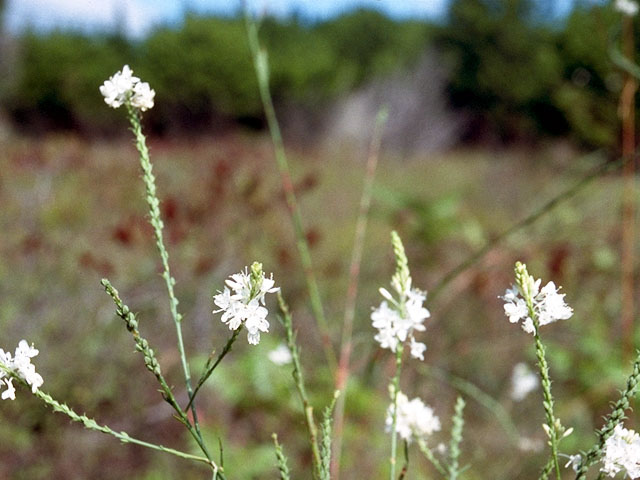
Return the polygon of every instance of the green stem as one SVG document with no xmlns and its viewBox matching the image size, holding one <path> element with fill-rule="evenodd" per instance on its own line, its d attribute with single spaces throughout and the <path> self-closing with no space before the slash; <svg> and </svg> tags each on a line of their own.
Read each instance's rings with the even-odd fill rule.
<svg viewBox="0 0 640 480">
<path fill-rule="evenodd" d="M 313 477 L 317 479 L 321 478 L 321 471 L 322 459 L 318 442 L 318 434 L 313 412 L 313 408 L 310 403 L 306 392 L 300 360 L 299 354 L 299 350 L 296 343 L 292 325 L 292 319 L 289 309 L 280 292 L 277 293 L 279 305 L 283 315 L 283 323 L 286 333 L 288 347 L 292 354 L 293 368 L 293 377 L 302 405 L 307 426 L 312 453 L 313 461 Z"/>
<path fill-rule="evenodd" d="M 463 412 L 466 404 L 462 397 L 458 397 L 455 407 L 455 412 L 453 418 L 453 427 L 451 432 L 450 449 L 449 480 L 457 480 L 460 474 L 459 466 L 460 444 L 462 440 L 464 423 Z"/>
<path fill-rule="evenodd" d="M 243 325 L 240 325 L 239 329 L 236 329 L 217 358 L 215 362 L 211 363 L 212 357 L 211 355 L 205 367 L 205 371 L 202 374 L 190 398 L 190 400 L 185 410 L 188 410 L 192 404 L 199 390 L 210 376 L 222 360 L 231 350 L 233 345 L 242 329 Z"/>
<path fill-rule="evenodd" d="M 392 387 L 392 419 L 391 442 L 390 471 L 389 480 L 395 480 L 397 448 L 397 403 L 399 391 L 399 386 L 402 362 L 403 346 L 400 342 L 396 350 L 396 371 L 391 383 Z"/>
<path fill-rule="evenodd" d="M 140 115 L 137 109 L 127 103 L 128 115 L 136 141 L 136 147 L 140 155 L 140 162 L 143 173 L 143 178 L 146 189 L 146 199 L 149 209 L 150 217 L 149 221 L 153 228 L 156 241 L 156 246 L 160 255 L 163 267 L 163 272 L 162 276 L 165 282 L 170 302 L 170 311 L 176 328 L 177 342 L 187 390 L 188 396 L 192 398 L 192 391 L 190 371 L 185 352 L 181 326 L 182 317 L 178 310 L 178 301 L 174 291 L 175 279 L 171 276 L 169 264 L 169 256 L 163 241 L 163 224 L 160 211 L 156 185 L 145 137 L 142 131 Z M 200 430 L 195 404 L 191 401 L 191 408 L 194 426 L 199 440 L 199 444 L 206 455 L 210 457 L 205 446 Z"/>
<path fill-rule="evenodd" d="M 287 459 L 284 453 L 281 445 L 279 444 L 277 434 L 273 432 L 272 437 L 274 444 L 277 462 L 277 466 L 279 471 L 280 476 L 280 480 L 290 480 L 290 474 L 289 469 L 287 463 Z"/>
<path fill-rule="evenodd" d="M 549 476 L 554 468 L 554 464 L 553 459 L 550 459 L 545 466 L 542 471 L 540 475 L 539 480 L 549 480 Z"/>
<path fill-rule="evenodd" d="M 118 292 L 110 283 L 107 279 L 103 279 L 101 283 L 116 305 L 116 312 L 118 316 L 124 320 L 128 331 L 132 334 L 137 350 L 143 354 L 146 368 L 153 373 L 161 387 L 163 397 L 174 409 L 178 413 L 180 421 L 188 427 L 190 423 L 186 415 L 177 402 L 170 387 L 162 374 L 161 369 L 154 352 L 149 345 L 147 340 L 142 337 L 138 329 L 138 322 L 135 315 L 121 299 Z"/>
<path fill-rule="evenodd" d="M 422 439 L 418 439 L 418 445 L 420 450 L 441 475 L 446 478 L 447 472 L 440 462 L 435 456 L 431 450 L 427 447 L 426 442 Z"/>
<path fill-rule="evenodd" d="M 42 400 L 56 412 L 62 413 L 66 415 L 74 421 L 81 423 L 88 429 L 101 432 L 115 437 L 124 443 L 130 443 L 171 454 L 182 458 L 207 464 L 216 474 L 213 479 L 227 480 L 221 468 L 211 459 L 195 455 L 190 454 L 160 445 L 150 443 L 131 437 L 125 432 L 116 432 L 107 426 L 98 424 L 95 420 L 84 415 L 80 415 L 66 405 L 57 401 L 41 390 L 37 390 L 34 395 Z"/>
<path fill-rule="evenodd" d="M 246 19 L 248 38 L 256 72 L 260 94 L 275 152 L 275 156 L 281 177 L 286 200 L 295 231 L 297 248 L 300 256 L 312 307 L 316 321 L 322 336 L 324 352 L 331 371 L 335 372 L 337 363 L 335 353 L 332 347 L 330 333 L 324 312 L 318 286 L 313 267 L 308 243 L 304 231 L 300 210 L 298 206 L 287 159 L 279 126 L 272 100 L 269 85 L 268 63 L 266 52 L 262 50 L 259 44 L 257 28 L 247 12 Z"/>
<path fill-rule="evenodd" d="M 555 468 L 557 480 L 561 479 L 558 457 L 558 437 L 557 424 L 553 408 L 554 404 L 551 392 L 551 382 L 549 374 L 549 368 L 546 359 L 545 352 L 545 348 L 541 341 L 538 330 L 537 319 L 534 319 L 535 325 L 535 330 L 534 334 L 536 354 L 541 376 L 541 382 L 543 394 L 543 405 L 549 431 L 552 461 Z"/>
</svg>

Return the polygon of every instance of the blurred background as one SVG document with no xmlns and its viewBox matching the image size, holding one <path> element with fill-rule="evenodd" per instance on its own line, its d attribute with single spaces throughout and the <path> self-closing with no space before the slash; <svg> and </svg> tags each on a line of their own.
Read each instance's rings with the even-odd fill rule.
<svg viewBox="0 0 640 480">
<path fill-rule="evenodd" d="M 447 442 L 455 397 L 462 393 L 468 402 L 462 457 L 466 479 L 535 479 L 547 456 L 539 389 L 522 399 L 512 398 L 512 371 L 517 362 L 536 363 L 531 337 L 506 320 L 499 297 L 512 282 L 514 261 L 527 261 L 531 273 L 562 286 L 575 317 L 544 329 L 559 418 L 576 432 L 562 444 L 564 454 L 587 448 L 628 373 L 638 330 L 621 321 L 624 303 L 633 320 L 637 250 L 633 228 L 637 195 L 633 171 L 625 176 L 615 162 L 633 146 L 633 115 L 626 116 L 627 151 L 622 148 L 621 111 L 634 112 L 635 83 L 614 61 L 634 51 L 633 23 L 606 1 L 497 0 L 323 1 L 266 0 L 249 4 L 260 20 L 259 38 L 268 51 L 273 93 L 335 350 L 340 346 L 351 253 L 369 146 L 380 107 L 388 109 L 362 262 L 353 340 L 352 375 L 347 393 L 340 479 L 385 478 L 389 439 L 383 428 L 394 359 L 375 344 L 369 316 L 395 268 L 388 232 L 396 228 L 405 242 L 415 286 L 438 294 L 427 300 L 432 317 L 420 339 L 428 345 L 424 362 L 408 362 L 400 387 L 434 407 L 444 426 L 431 443 Z M 137 155 L 123 111 L 107 108 L 97 87 L 126 63 L 156 90 L 155 107 L 143 115 L 166 226 L 166 235 L 193 373 L 197 376 L 211 350 L 223 347 L 229 332 L 212 313 L 212 297 L 229 275 L 258 259 L 272 273 L 291 306 L 316 411 L 320 412 L 331 398 L 334 378 L 325 364 L 320 335 L 313 318 L 257 86 L 239 1 L 154 2 L 34 0 L 0 0 L 0 336 L 7 351 L 24 337 L 41 349 L 35 362 L 47 393 L 118 431 L 183 450 L 195 450 L 154 385 L 99 280 L 107 276 L 139 318 L 141 330 L 158 353 L 165 374 L 184 403 L 180 360 L 145 205 Z M 255 348 L 240 340 L 201 394 L 198 413 L 211 446 L 222 440 L 228 479 L 278 478 L 270 434 L 277 431 L 296 478 L 309 478 L 310 454 L 289 368 L 264 360 L 285 338 L 274 315 L 271 330 Z M 198 479 L 210 475 L 197 466 L 87 431 L 20 391 L 17 400 L 0 404 L 0 479 Z M 608 161 L 613 167 L 501 241 L 445 285 L 446 274 Z M 412 448 L 408 479 L 435 478 L 437 473 Z M 638 428 L 633 413 L 626 426 Z"/>
</svg>

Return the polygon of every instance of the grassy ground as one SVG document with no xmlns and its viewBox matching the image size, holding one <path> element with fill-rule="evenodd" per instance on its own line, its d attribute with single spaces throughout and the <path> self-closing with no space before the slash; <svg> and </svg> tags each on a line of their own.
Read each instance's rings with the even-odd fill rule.
<svg viewBox="0 0 640 480">
<path fill-rule="evenodd" d="M 193 449 L 163 402 L 99 281 L 107 276 L 141 320 L 141 329 L 157 351 L 164 371 L 184 403 L 179 357 L 144 205 L 136 153 L 131 141 L 89 142 L 70 136 L 54 136 L 41 139 L 9 138 L 0 145 L 0 326 L 3 348 L 10 349 L 23 337 L 35 343 L 42 353 L 35 359 L 48 393 L 116 429 L 175 448 Z M 514 432 L 544 448 L 543 413 L 537 392 L 518 404 L 509 399 L 509 380 L 514 363 L 535 361 L 531 338 L 504 318 L 499 297 L 511 282 L 514 260 L 525 260 L 535 276 L 562 284 L 575 317 L 542 331 L 548 345 L 558 415 L 577 432 L 563 444 L 566 454 L 591 446 L 594 431 L 622 383 L 629 364 L 620 354 L 618 249 L 621 185 L 618 176 L 610 173 L 589 185 L 531 226 L 518 232 L 449 284 L 429 306 L 433 315 L 422 338 L 428 346 L 424 363 L 406 368 L 401 387 L 410 397 L 420 395 L 442 418 L 444 429 L 432 443 L 446 442 L 455 398 L 461 388 L 469 401 L 462 462 L 471 464 L 465 479 L 535 478 L 547 452 L 520 450 Z M 369 317 L 371 307 L 379 303 L 378 287 L 387 286 L 394 268 L 388 232 L 397 228 L 405 243 L 416 287 L 433 290 L 446 273 L 487 242 L 575 182 L 602 159 L 569 157 L 550 150 L 539 152 L 459 151 L 438 156 L 403 158 L 388 152 L 381 156 L 362 268 L 353 357 L 355 376 L 348 393 L 342 479 L 385 478 L 388 437 L 383 430 L 392 358 L 375 347 Z M 210 350 L 223 346 L 229 332 L 212 314 L 212 296 L 227 276 L 258 259 L 273 274 L 292 307 L 317 411 L 327 405 L 333 388 L 310 312 L 289 219 L 268 139 L 235 134 L 221 138 L 150 142 L 171 258 L 193 371 L 198 372 Z M 240 341 L 198 402 L 202 423 L 212 446 L 223 439 L 226 470 L 233 479 L 276 478 L 270 435 L 277 432 L 292 463 L 295 478 L 309 478 L 304 428 L 288 370 L 265 361 L 267 353 L 283 340 L 283 331 L 272 317 L 272 330 L 256 348 Z M 21 390 L 18 400 L 0 404 L 0 479 L 206 478 L 206 472 L 185 462 L 119 444 L 115 440 L 70 424 Z M 290 148 L 290 160 L 334 343 L 339 342 L 350 253 L 364 170 L 365 152 L 342 145 L 304 151 Z M 408 478 L 437 478 L 413 449 Z M 491 396 L 497 403 L 487 408 L 472 386 Z"/>
</svg>

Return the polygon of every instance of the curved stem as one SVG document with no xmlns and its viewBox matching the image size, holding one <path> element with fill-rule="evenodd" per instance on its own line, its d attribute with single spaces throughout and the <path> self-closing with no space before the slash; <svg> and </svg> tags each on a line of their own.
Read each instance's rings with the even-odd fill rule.
<svg viewBox="0 0 640 480">
<path fill-rule="evenodd" d="M 139 111 L 127 103 L 128 115 L 136 141 L 136 147 L 140 155 L 140 162 L 143 173 L 143 178 L 146 189 L 146 199 L 149 209 L 150 223 L 153 228 L 156 241 L 156 246 L 160 255 L 163 267 L 163 275 L 169 298 L 171 315 L 175 324 L 178 348 L 184 375 L 186 387 L 189 398 L 191 398 L 193 393 L 189 366 L 187 361 L 181 327 L 182 316 L 178 311 L 178 301 L 174 291 L 175 279 L 170 275 L 169 256 L 163 241 L 163 224 L 160 211 L 156 185 L 145 137 L 142 131 Z M 210 455 L 206 448 L 200 429 L 195 404 L 190 402 L 191 411 L 193 416 L 193 425 L 199 441 L 198 443 L 205 454 L 210 459 Z"/>
<path fill-rule="evenodd" d="M 420 450 L 441 475 L 446 478 L 447 474 L 447 470 L 443 466 L 440 461 L 436 458 L 432 450 L 428 447 L 423 439 L 418 439 L 418 445 Z"/>
<path fill-rule="evenodd" d="M 83 415 L 77 413 L 67 405 L 59 402 L 43 391 L 38 390 L 33 394 L 42 400 L 55 411 L 65 414 L 74 421 L 82 423 L 87 429 L 97 431 L 114 436 L 124 443 L 130 443 L 171 454 L 182 458 L 207 464 L 216 473 L 213 477 L 222 480 L 227 480 L 222 470 L 212 459 L 190 454 L 160 445 L 154 444 L 137 439 L 124 432 L 117 432 L 105 425 L 98 424 L 95 420 Z"/>
<path fill-rule="evenodd" d="M 547 422 L 548 430 L 550 441 L 552 461 L 555 469 L 557 479 L 560 480 L 561 478 L 558 456 L 558 437 L 557 422 L 554 413 L 553 406 L 554 404 L 551 392 L 551 382 L 549 374 L 549 368 L 546 359 L 544 346 L 541 341 L 538 331 L 538 326 L 536 325 L 534 334 L 538 364 L 541 376 L 541 382 L 543 393 L 543 405 Z"/>
</svg>

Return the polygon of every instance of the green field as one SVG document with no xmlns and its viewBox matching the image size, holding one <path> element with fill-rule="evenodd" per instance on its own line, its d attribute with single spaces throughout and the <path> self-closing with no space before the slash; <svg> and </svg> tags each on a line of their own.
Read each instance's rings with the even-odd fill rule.
<svg viewBox="0 0 640 480">
<path fill-rule="evenodd" d="M 9 349 L 24 337 L 41 350 L 34 362 L 45 380 L 43 390 L 112 428 L 159 444 L 195 452 L 195 448 L 163 400 L 99 281 L 106 276 L 140 318 L 140 329 L 153 346 L 178 399 L 186 403 L 179 355 L 158 259 L 147 219 L 137 154 L 131 140 L 102 141 L 52 135 L 40 138 L 8 137 L 0 140 L 0 328 L 3 348 Z M 514 232 L 426 302 L 432 314 L 420 339 L 428 345 L 424 362 L 408 362 L 400 386 L 410 397 L 421 396 L 441 418 L 444 429 L 431 441 L 447 443 L 455 396 L 461 392 L 468 402 L 461 463 L 470 465 L 464 479 L 534 479 L 547 456 L 539 389 L 518 404 L 509 397 L 511 370 L 518 361 L 535 362 L 531 338 L 505 318 L 499 297 L 512 282 L 514 261 L 526 261 L 533 275 L 561 284 L 574 317 L 544 329 L 558 416 L 576 432 L 561 445 L 567 455 L 591 447 L 596 429 L 629 372 L 631 358 L 622 358 L 620 321 L 620 225 L 621 179 L 617 171 L 598 177 L 529 226 Z M 342 479 L 385 479 L 389 440 L 384 431 L 388 381 L 393 371 L 393 355 L 378 349 L 368 315 L 380 301 L 378 287 L 387 286 L 395 267 L 388 234 L 395 228 L 404 240 L 415 286 L 431 292 L 446 274 L 506 229 L 536 211 L 606 160 L 598 155 L 583 156 L 556 145 L 535 150 L 499 151 L 464 150 L 407 158 L 383 149 L 377 173 L 358 293 L 352 360 L 353 375 L 347 395 Z M 230 333 L 212 312 L 212 298 L 227 276 L 258 259 L 273 275 L 292 309 L 312 399 L 318 413 L 330 402 L 334 384 L 323 357 L 320 335 L 312 317 L 293 232 L 269 138 L 240 132 L 217 137 L 150 141 L 171 264 L 184 321 L 185 340 L 194 372 L 199 373 L 210 351 L 222 347 Z M 222 440 L 228 479 L 278 478 L 270 435 L 276 431 L 293 467 L 293 478 L 309 478 L 310 459 L 302 415 L 288 367 L 279 367 L 266 360 L 268 353 L 284 340 L 284 332 L 273 315 L 270 332 L 256 348 L 240 340 L 204 390 L 198 405 L 201 423 L 211 446 Z M 24 389 L 14 402 L 3 402 L 0 411 L 0 479 L 208 478 L 206 469 L 89 431 L 48 410 Z M 346 145 L 287 149 L 334 347 L 339 347 L 351 251 L 365 168 L 366 150 Z M 412 446 L 408 478 L 436 478 L 427 463 Z M 517 436 L 532 439 L 543 451 L 520 451 Z"/>
</svg>

